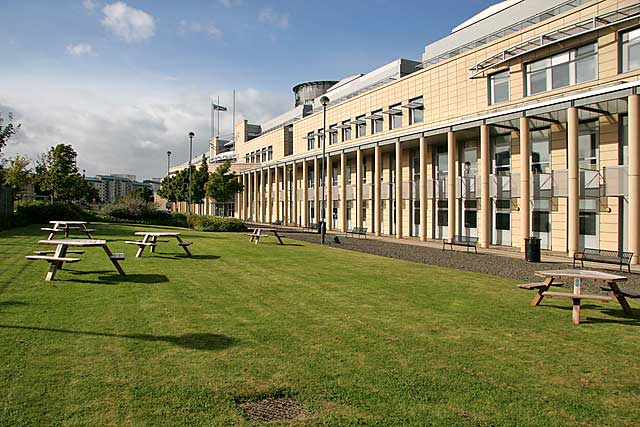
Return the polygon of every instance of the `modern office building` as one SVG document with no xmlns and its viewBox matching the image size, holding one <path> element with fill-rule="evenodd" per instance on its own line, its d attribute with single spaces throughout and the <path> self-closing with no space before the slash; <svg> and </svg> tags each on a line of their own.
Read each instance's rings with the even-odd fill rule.
<svg viewBox="0 0 640 427">
<path fill-rule="evenodd" d="M 152 185 L 150 183 L 137 181 L 135 175 L 112 174 L 113 175 L 97 175 L 94 177 L 85 177 L 85 180 L 97 190 L 100 198 L 101 203 L 108 203 L 112 204 L 117 203 L 120 198 L 139 188 L 148 188 L 152 189 Z"/>
<path fill-rule="evenodd" d="M 403 59 L 367 74 L 350 77 L 328 88 L 325 134 L 322 107 L 314 90 L 315 100 L 299 104 L 312 109 L 273 123 L 247 138 L 247 122 L 236 125 L 236 157 L 251 167 L 241 177 L 245 190 L 237 199 L 239 217 L 265 223 L 278 219 L 295 226 L 319 222 L 323 199 L 321 189 L 323 138 L 327 138 L 325 195 L 328 229 L 345 230 L 359 225 L 378 235 L 426 240 L 461 235 L 478 237 L 481 247 L 496 246 L 524 248 L 524 239 L 533 235 L 541 239 L 542 248 L 571 255 L 583 247 L 632 251 L 637 264 L 640 246 L 640 2 L 619 0 L 508 0 L 491 7 L 455 28 L 450 35 L 427 46 L 417 67 Z"/>
</svg>

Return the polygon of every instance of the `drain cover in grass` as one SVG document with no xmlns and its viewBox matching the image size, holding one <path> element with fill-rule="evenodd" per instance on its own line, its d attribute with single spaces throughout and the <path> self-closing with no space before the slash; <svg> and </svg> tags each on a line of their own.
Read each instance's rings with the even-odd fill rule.
<svg viewBox="0 0 640 427">
<path fill-rule="evenodd" d="M 301 402 L 290 398 L 268 398 L 260 400 L 243 402 L 238 404 L 243 409 L 245 419 L 254 422 L 266 422 L 288 420 L 297 420 L 303 418 L 305 415 L 304 407 Z"/>
</svg>

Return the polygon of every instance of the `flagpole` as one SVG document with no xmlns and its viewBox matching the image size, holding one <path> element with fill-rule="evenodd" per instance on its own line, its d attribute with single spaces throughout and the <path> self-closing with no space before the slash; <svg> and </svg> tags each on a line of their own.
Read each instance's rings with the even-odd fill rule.
<svg viewBox="0 0 640 427">
<path fill-rule="evenodd" d="M 232 135 L 231 139 L 234 143 L 234 151 L 235 149 L 235 100 L 236 102 L 235 90 L 233 90 L 233 103 L 232 122 Z"/>
<path fill-rule="evenodd" d="M 211 99 L 210 100 L 210 106 L 209 104 L 210 112 L 210 133 L 211 133 L 210 137 L 213 138 L 214 132 L 214 116 L 213 103 Z"/>
</svg>

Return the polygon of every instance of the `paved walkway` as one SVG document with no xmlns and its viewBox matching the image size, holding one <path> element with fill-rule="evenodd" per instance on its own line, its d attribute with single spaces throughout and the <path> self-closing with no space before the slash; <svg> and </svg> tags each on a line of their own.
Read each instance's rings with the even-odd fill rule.
<svg viewBox="0 0 640 427">
<path fill-rule="evenodd" d="M 473 272 L 495 275 L 514 279 L 523 283 L 542 280 L 532 274 L 538 270 L 572 268 L 572 261 L 569 257 L 551 253 L 543 252 L 542 263 L 529 263 L 524 260 L 524 255 L 516 248 L 500 248 L 478 249 L 478 254 L 473 253 L 472 249 L 468 254 L 465 248 L 457 248 L 453 251 L 449 250 L 443 251 L 441 241 L 422 242 L 413 238 L 399 240 L 394 238 L 384 237 L 367 236 L 367 239 L 354 237 L 345 237 L 344 233 L 337 233 L 329 232 L 325 238 L 328 246 L 393 258 Z M 304 232 L 299 229 L 283 228 L 281 234 L 286 237 L 311 243 L 320 243 L 320 235 L 316 233 Z M 630 289 L 640 290 L 640 269 L 634 267 L 631 274 L 624 272 L 622 274 L 630 279 L 623 287 Z M 612 265 L 585 263 L 585 269 L 619 272 L 618 268 Z M 600 292 L 599 287 L 586 284 L 585 288 L 592 292 Z M 341 243 L 337 244 L 332 241 L 336 234 Z"/>
</svg>

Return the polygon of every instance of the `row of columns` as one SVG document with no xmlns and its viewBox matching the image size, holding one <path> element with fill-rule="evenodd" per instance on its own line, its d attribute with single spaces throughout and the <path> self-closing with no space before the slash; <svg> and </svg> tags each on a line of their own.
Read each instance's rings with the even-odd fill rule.
<svg viewBox="0 0 640 427">
<path fill-rule="evenodd" d="M 628 99 L 628 143 L 629 163 L 628 180 L 629 226 L 628 247 L 634 254 L 634 263 L 638 262 L 640 250 L 640 95 L 631 95 Z M 580 179 L 578 147 L 579 133 L 579 117 L 577 107 L 568 107 L 567 114 L 568 205 L 567 219 L 568 231 L 567 249 L 571 257 L 579 248 Z M 523 116 L 519 120 L 520 176 L 520 248 L 524 251 L 524 239 L 530 237 L 531 194 L 530 133 L 529 119 Z M 490 151 L 490 126 L 482 124 L 480 128 L 480 152 L 479 167 L 481 191 L 478 227 L 479 244 L 483 248 L 489 247 L 491 234 L 490 183 L 491 166 Z M 246 219 L 250 218 L 264 222 L 273 222 L 272 208 L 265 218 L 265 204 L 258 201 L 265 200 L 263 170 L 242 175 L 242 182 L 246 190 L 242 195 L 241 216 Z M 455 131 L 448 131 L 447 138 L 449 179 L 448 184 L 448 228 L 450 237 L 456 234 L 457 141 Z M 427 176 L 425 168 L 427 164 L 427 138 L 421 137 L 419 143 L 419 152 L 421 171 L 419 184 L 420 214 L 419 238 L 427 241 Z M 401 142 L 395 141 L 396 171 L 395 195 L 396 204 L 396 238 L 403 238 L 403 167 Z M 358 149 L 356 153 L 356 226 L 362 227 L 363 200 L 362 150 Z M 340 171 L 339 198 L 342 202 L 339 217 L 339 229 L 345 231 L 347 226 L 346 191 L 346 155 L 343 151 L 340 155 Z M 285 207 L 282 217 L 292 223 L 298 223 L 297 163 L 293 165 L 293 210 L 289 212 L 288 188 L 284 192 Z M 379 237 L 381 226 L 381 185 L 374 185 L 373 206 L 375 235 Z M 308 202 L 308 173 L 306 161 L 302 162 L 302 225 L 306 225 Z M 331 178 L 331 160 L 330 156 L 327 167 L 327 228 L 331 229 L 333 204 Z M 281 218 L 279 193 L 281 186 L 281 178 L 286 181 L 288 166 L 276 166 L 275 170 L 276 190 L 276 218 Z M 313 159 L 314 169 L 315 205 L 316 218 L 320 218 L 320 188 L 319 163 L 321 159 Z M 374 146 L 374 183 L 381 183 L 381 146 Z M 272 206 L 272 197 L 269 189 L 266 196 L 268 206 Z M 271 189 L 271 173 L 268 172 L 266 182 L 267 188 Z M 258 218 L 255 214 L 259 206 L 262 214 Z M 253 194 L 253 200 L 249 199 L 248 194 Z"/>
</svg>

